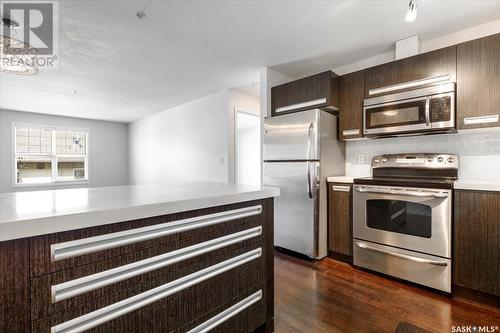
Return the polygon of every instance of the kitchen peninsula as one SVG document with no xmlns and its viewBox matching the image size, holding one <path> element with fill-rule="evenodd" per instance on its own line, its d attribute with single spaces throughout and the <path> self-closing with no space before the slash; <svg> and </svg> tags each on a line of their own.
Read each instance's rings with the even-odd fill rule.
<svg viewBox="0 0 500 333">
<path fill-rule="evenodd" d="M 224 331 L 273 331 L 273 197 L 280 195 L 278 189 L 204 182 L 156 186 L 124 186 L 9 193 L 0 193 L 0 253 L 1 309 L 0 332 L 109 332 L 184 331 L 202 332 L 209 328 Z"/>
</svg>

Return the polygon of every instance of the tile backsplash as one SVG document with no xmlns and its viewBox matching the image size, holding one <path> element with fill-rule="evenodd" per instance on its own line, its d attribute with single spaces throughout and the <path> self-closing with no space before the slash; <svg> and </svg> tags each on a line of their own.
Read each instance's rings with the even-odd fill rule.
<svg viewBox="0 0 500 333">
<path fill-rule="evenodd" d="M 454 134 L 447 134 L 401 138 L 390 138 L 347 142 L 346 148 L 346 175 L 350 176 L 359 177 L 370 175 L 370 165 L 373 155 L 392 153 L 413 153 L 417 152 L 434 153 L 448 153 L 459 154 L 459 180 L 500 180 L 500 129 L 493 130 L 471 130 Z M 361 164 L 358 159 L 358 154 L 363 154 L 364 160 Z"/>
</svg>

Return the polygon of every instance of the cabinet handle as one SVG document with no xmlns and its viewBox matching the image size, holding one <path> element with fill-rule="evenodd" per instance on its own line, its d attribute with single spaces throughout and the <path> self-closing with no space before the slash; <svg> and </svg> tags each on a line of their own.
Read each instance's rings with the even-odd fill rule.
<svg viewBox="0 0 500 333">
<path fill-rule="evenodd" d="M 60 324 L 51 327 L 51 333 L 77 333 L 85 331 L 122 316 L 183 290 L 237 267 L 261 257 L 262 253 L 262 248 L 258 248 L 201 270 L 134 296 L 102 308 Z"/>
<path fill-rule="evenodd" d="M 415 80 L 383 87 L 378 88 L 370 89 L 368 93 L 370 95 L 374 95 L 384 93 L 391 92 L 403 89 L 418 87 L 429 84 L 434 83 L 441 82 L 445 82 L 450 80 L 450 74 L 440 75 L 442 76 L 431 77 Z"/>
<path fill-rule="evenodd" d="M 276 113 L 284 112 L 293 110 L 297 109 L 312 106 L 310 107 L 315 106 L 319 104 L 323 104 L 326 103 L 326 98 L 319 98 L 319 99 L 303 102 L 289 105 L 277 108 L 275 110 Z"/>
<path fill-rule="evenodd" d="M 350 192 L 350 186 L 340 186 L 335 185 L 331 187 L 333 191 L 344 192 Z"/>
<path fill-rule="evenodd" d="M 52 303 L 55 303 L 67 299 L 137 276 L 207 253 L 249 239 L 262 235 L 262 226 L 253 228 L 218 238 L 170 252 L 101 272 L 52 286 L 51 289 Z"/>
<path fill-rule="evenodd" d="M 399 258 L 416 262 L 438 266 L 446 266 L 448 265 L 446 261 L 439 261 L 426 259 L 407 255 L 393 252 L 385 250 L 370 246 L 364 243 L 358 242 L 355 244 L 360 248 L 371 251 L 380 253 L 385 254 Z"/>
<path fill-rule="evenodd" d="M 52 262 L 97 252 L 126 245 L 187 231 L 225 222 L 261 214 L 262 210 L 261 205 L 247 207 L 206 215 L 145 227 L 139 228 L 71 241 L 62 243 L 52 244 L 50 248 Z"/>
<path fill-rule="evenodd" d="M 467 117 L 463 119 L 465 125 L 475 124 L 490 123 L 494 123 L 499 121 L 499 115 L 489 115 L 487 116 Z"/>
<path fill-rule="evenodd" d="M 360 133 L 360 129 L 349 129 L 347 130 L 343 130 L 342 133 L 344 136 L 359 135 Z"/>
<path fill-rule="evenodd" d="M 187 333 L 205 333 L 210 331 L 216 327 L 239 313 L 252 305 L 262 299 L 262 290 L 255 293 L 220 313 L 191 330 Z"/>
</svg>

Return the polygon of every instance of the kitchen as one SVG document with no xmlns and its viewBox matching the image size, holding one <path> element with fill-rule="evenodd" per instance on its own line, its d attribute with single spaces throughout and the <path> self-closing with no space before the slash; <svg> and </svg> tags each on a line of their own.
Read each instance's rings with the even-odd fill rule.
<svg viewBox="0 0 500 333">
<path fill-rule="evenodd" d="M 1 332 L 422 332 L 498 331 L 500 323 L 500 230 L 500 148 L 500 1 L 409 1 L 268 2 L 54 1 L 2 2 L 0 97 L 0 230 Z M 50 21 L 51 43 L 19 13 L 35 11 Z M 153 66 L 137 59 L 153 59 L 164 58 Z M 50 53 L 31 36 L 36 33 Z M 369 29 L 351 23 L 362 19 Z M 51 56 L 57 68 L 47 68 Z"/>
</svg>

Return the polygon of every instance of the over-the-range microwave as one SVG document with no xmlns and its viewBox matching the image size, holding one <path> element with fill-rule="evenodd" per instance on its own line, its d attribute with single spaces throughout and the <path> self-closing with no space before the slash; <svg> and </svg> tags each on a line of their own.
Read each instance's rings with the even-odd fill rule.
<svg viewBox="0 0 500 333">
<path fill-rule="evenodd" d="M 455 82 L 447 82 L 430 85 L 412 90 L 408 90 L 387 95 L 365 99 L 363 110 L 364 135 L 368 137 L 377 137 L 400 136 L 431 134 L 445 132 L 456 132 L 455 121 Z M 381 93 L 399 90 L 400 86 L 408 88 L 432 79 L 414 81 L 403 84 L 376 89 L 375 93 Z"/>
</svg>

